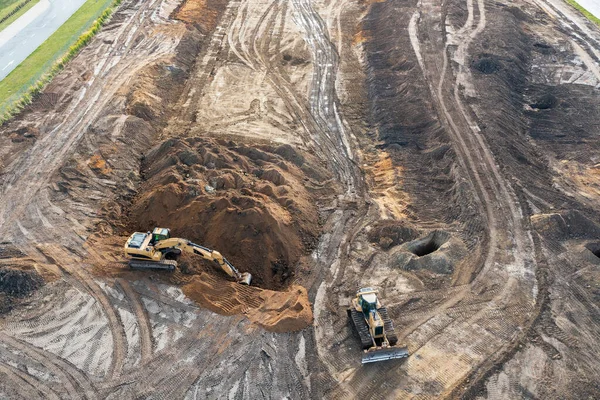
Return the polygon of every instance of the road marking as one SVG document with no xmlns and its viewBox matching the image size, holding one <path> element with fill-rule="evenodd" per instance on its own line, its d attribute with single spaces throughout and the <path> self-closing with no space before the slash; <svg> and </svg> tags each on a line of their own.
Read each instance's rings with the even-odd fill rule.
<svg viewBox="0 0 600 400">
<path fill-rule="evenodd" d="M 9 56 L 12 56 L 13 55 L 15 51 L 11 51 L 13 52 L 9 53 Z"/>
<path fill-rule="evenodd" d="M 48 25 L 47 24 L 47 23 L 45 23 L 40 27 L 43 28 Z"/>
<path fill-rule="evenodd" d="M 14 63 L 14 60 L 12 60 L 1 70 L 3 71 L 7 68 Z"/>
<path fill-rule="evenodd" d="M 33 32 L 30 36 L 30 38 L 32 38 L 37 34 L 34 33 Z"/>
</svg>

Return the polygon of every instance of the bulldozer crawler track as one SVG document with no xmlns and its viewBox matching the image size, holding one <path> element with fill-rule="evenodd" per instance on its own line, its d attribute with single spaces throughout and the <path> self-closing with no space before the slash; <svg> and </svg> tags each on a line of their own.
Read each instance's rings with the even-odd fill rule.
<svg viewBox="0 0 600 400">
<path fill-rule="evenodd" d="M 355 332 L 357 333 L 360 339 L 361 343 L 363 349 L 367 349 L 373 346 L 372 338 L 367 324 L 363 316 L 359 312 L 354 309 L 348 309 L 348 313 L 350 320 Z"/>
<path fill-rule="evenodd" d="M 387 307 L 382 307 L 378 309 L 379 313 L 384 322 L 384 331 L 388 340 L 390 345 L 395 345 L 398 340 L 392 321 L 388 314 Z"/>
</svg>

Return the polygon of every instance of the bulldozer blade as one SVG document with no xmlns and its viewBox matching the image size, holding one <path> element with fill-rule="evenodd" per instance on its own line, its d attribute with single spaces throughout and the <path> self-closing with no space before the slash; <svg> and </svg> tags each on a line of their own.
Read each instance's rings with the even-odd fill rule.
<svg viewBox="0 0 600 400">
<path fill-rule="evenodd" d="M 404 358 L 409 356 L 408 349 L 405 347 L 390 347 L 384 348 L 378 347 L 380 348 L 373 348 L 366 351 L 363 355 L 362 360 L 362 364 L 384 361 L 395 359 L 399 359 Z"/>
</svg>

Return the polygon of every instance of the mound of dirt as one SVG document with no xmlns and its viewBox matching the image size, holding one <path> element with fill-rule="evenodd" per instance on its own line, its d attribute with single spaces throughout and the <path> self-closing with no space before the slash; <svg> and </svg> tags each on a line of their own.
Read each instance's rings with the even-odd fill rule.
<svg viewBox="0 0 600 400">
<path fill-rule="evenodd" d="M 246 286 L 231 282 L 224 282 L 206 273 L 195 276 L 188 284 L 183 286 L 183 292 L 190 298 L 202 306 L 218 314 L 227 315 L 243 314 L 251 321 L 268 331 L 275 332 L 289 332 L 301 330 L 311 325 L 313 320 L 313 315 L 306 289 L 300 286 L 292 285 L 285 291 L 275 291 L 262 289 L 251 286 Z"/>
<path fill-rule="evenodd" d="M 536 231 L 547 238 L 560 241 L 564 241 L 576 239 L 594 239 L 600 237 L 600 226 L 596 223 L 577 210 L 567 210 L 562 212 L 547 214 L 538 214 L 531 217 L 531 222 Z"/>
<path fill-rule="evenodd" d="M 398 268 L 409 271 L 428 271 L 442 275 L 451 275 L 464 261 L 468 253 L 464 244 L 458 237 L 454 237 L 445 231 L 436 230 L 420 238 L 405 243 L 391 250 L 391 268 Z"/>
<path fill-rule="evenodd" d="M 390 221 L 380 221 L 370 229 L 367 235 L 370 242 L 378 244 L 381 248 L 386 249 L 405 243 L 405 242 L 413 240 L 418 237 L 418 231 L 407 223 L 406 222 Z"/>
<path fill-rule="evenodd" d="M 25 270 L 2 267 L 0 270 L 0 292 L 10 296 L 19 297 L 24 297 L 29 295 L 43 285 L 43 279 L 35 270 L 31 270 L 25 271 Z"/>
<path fill-rule="evenodd" d="M 289 148 L 253 148 L 231 142 L 199 138 L 169 139 L 150 151 L 143 161 L 142 176 L 145 180 L 130 210 L 131 229 L 146 231 L 156 226 L 170 227 L 173 236 L 182 237 L 219 251 L 241 271 L 248 271 L 254 276 L 253 284 L 270 289 L 280 289 L 294 273 L 294 266 L 301 256 L 314 248 L 320 231 L 315 200 L 304 185 L 313 181 L 296 165 L 305 159 L 297 154 L 291 154 Z M 322 170 L 319 175 L 327 175 Z"/>
</svg>

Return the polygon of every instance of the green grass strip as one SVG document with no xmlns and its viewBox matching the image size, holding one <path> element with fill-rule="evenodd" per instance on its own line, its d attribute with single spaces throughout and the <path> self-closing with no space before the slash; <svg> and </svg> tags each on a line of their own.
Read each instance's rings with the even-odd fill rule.
<svg viewBox="0 0 600 400">
<path fill-rule="evenodd" d="M 41 0 L 26 0 L 18 3 L 14 3 L 9 7 L 5 9 L 0 10 L 0 21 L 4 20 L 0 23 L 0 32 L 7 27 Z M 14 11 L 17 7 L 21 7 L 15 12 Z M 11 16 L 5 19 L 9 14 Z"/>
<path fill-rule="evenodd" d="M 10 6 L 14 6 L 22 1 L 18 0 L 0 0 L 0 16 L 7 10 L 13 8 Z"/>
<path fill-rule="evenodd" d="M 25 60 L 0 82 L 0 125 L 18 113 L 34 99 L 43 89 L 85 45 L 87 45 L 109 19 L 114 9 L 120 4 L 121 0 L 88 0 L 53 34 Z M 86 29 L 86 25 L 90 27 L 78 36 L 82 29 Z"/>
<path fill-rule="evenodd" d="M 575 8 L 580 12 L 588 19 L 595 24 L 600 27 L 600 19 L 596 17 L 588 11 L 575 1 L 573 0 L 566 0 L 566 2 Z"/>
</svg>

